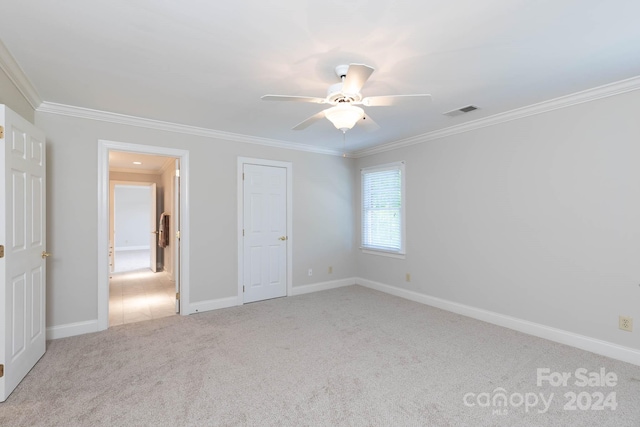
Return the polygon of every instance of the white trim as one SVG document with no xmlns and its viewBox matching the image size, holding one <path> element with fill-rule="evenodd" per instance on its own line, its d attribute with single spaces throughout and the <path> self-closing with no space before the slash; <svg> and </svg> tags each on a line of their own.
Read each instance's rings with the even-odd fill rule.
<svg viewBox="0 0 640 427">
<path fill-rule="evenodd" d="M 521 118 L 625 93 L 640 89 L 640 75 L 631 78 L 611 83 L 494 115 L 401 140 L 391 142 L 347 153 L 347 157 L 358 158 L 430 141 Z M 150 119 L 50 102 L 42 102 L 36 94 L 31 97 L 30 103 L 38 103 L 34 108 L 39 112 L 82 118 L 166 131 L 220 139 L 228 141 L 241 142 L 287 149 L 339 156 L 343 155 L 342 150 L 335 150 L 303 144 L 245 135 Z M 0 68 L 3 68 L 22 93 L 29 92 L 30 83 L 17 83 L 14 78 L 19 81 L 19 77 L 12 77 L 12 73 L 6 70 L 7 55 L 0 50 Z M 9 54 L 10 62 L 14 59 Z"/>
<path fill-rule="evenodd" d="M 238 157 L 237 162 L 237 234 L 238 238 L 237 243 L 238 286 L 237 305 L 244 305 L 243 292 L 244 261 L 243 252 L 243 213 L 244 209 L 243 186 L 243 181 L 242 177 L 244 164 L 279 167 L 285 168 L 287 172 L 286 185 L 286 210 L 287 222 L 286 226 L 287 232 L 286 258 L 287 266 L 286 276 L 287 280 L 287 296 L 292 295 L 293 267 L 293 192 L 293 166 L 291 162 L 287 162 L 243 157 Z"/>
<path fill-rule="evenodd" d="M 119 247 L 115 247 L 114 251 L 116 252 L 144 250 L 150 250 L 150 245 L 145 245 L 147 246 L 135 246 Z"/>
<path fill-rule="evenodd" d="M 139 169 L 119 167 L 111 167 L 110 170 L 112 172 L 123 173 L 127 173 L 139 175 L 144 175 L 161 176 L 163 171 L 159 170 Z"/>
<path fill-rule="evenodd" d="M 188 314 L 200 313 L 208 311 L 226 308 L 233 307 L 237 305 L 237 297 L 228 297 L 219 299 L 196 302 L 190 304 L 189 307 L 190 312 Z"/>
<path fill-rule="evenodd" d="M 57 339 L 90 333 L 97 332 L 98 330 L 98 319 L 88 321 L 78 322 L 49 327 L 46 330 L 47 340 Z"/>
<path fill-rule="evenodd" d="M 363 254 L 365 254 L 381 256 L 399 259 L 406 259 L 406 253 L 394 252 L 385 251 L 381 250 L 376 250 L 369 248 L 363 248 L 361 247 L 360 249 Z"/>
<path fill-rule="evenodd" d="M 19 65 L 15 60 L 13 56 L 1 40 L 0 41 L 0 67 L 34 110 L 37 110 L 43 102 L 35 88 L 27 76 Z"/>
<path fill-rule="evenodd" d="M 497 114 L 487 117 L 419 135 L 405 139 L 392 142 L 365 149 L 355 151 L 350 153 L 351 157 L 359 158 L 400 148 L 414 145 L 498 124 L 567 107 L 633 91 L 640 89 L 640 76 L 631 78 L 582 91 L 531 105 Z"/>
<path fill-rule="evenodd" d="M 98 147 L 98 296 L 98 330 L 108 329 L 109 281 L 108 255 L 109 243 L 109 151 L 120 151 L 173 157 L 180 159 L 181 174 L 180 185 L 180 247 L 182 264 L 180 272 L 181 298 L 181 315 L 189 315 L 190 277 L 190 220 L 189 207 L 190 203 L 189 186 L 189 151 L 186 150 L 103 140 L 98 140 Z"/>
<path fill-rule="evenodd" d="M 413 301 L 431 306 L 514 330 L 584 350 L 629 363 L 640 366 L 640 350 L 622 346 L 609 342 L 536 323 L 486 310 L 403 289 L 362 278 L 355 279 L 359 285 Z"/>
<path fill-rule="evenodd" d="M 49 102 L 44 102 L 37 108 L 38 112 L 88 119 L 158 130 L 218 139 L 226 141 L 248 143 L 284 149 L 301 151 L 338 156 L 342 156 L 342 151 L 334 150 L 316 146 L 245 135 L 174 123 L 91 109 Z"/>
<path fill-rule="evenodd" d="M 292 296 L 305 294 L 333 289 L 348 286 L 353 285 L 357 283 L 357 279 L 354 277 L 351 278 L 341 279 L 330 281 L 298 286 L 293 287 L 291 294 Z"/>
</svg>

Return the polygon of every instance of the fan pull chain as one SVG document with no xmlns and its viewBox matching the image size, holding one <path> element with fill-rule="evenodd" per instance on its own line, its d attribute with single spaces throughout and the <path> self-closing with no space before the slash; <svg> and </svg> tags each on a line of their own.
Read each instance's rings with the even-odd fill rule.
<svg viewBox="0 0 640 427">
<path fill-rule="evenodd" d="M 343 131 L 343 158 L 346 158 L 346 131 Z"/>
</svg>

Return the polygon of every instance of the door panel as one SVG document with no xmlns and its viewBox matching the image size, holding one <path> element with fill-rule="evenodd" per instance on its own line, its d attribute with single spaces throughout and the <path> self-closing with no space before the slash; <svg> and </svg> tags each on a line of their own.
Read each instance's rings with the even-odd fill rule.
<svg viewBox="0 0 640 427">
<path fill-rule="evenodd" d="M 0 105 L 0 124 L 4 129 L 4 138 L 0 140 L 0 166 L 2 170 L 0 175 L 0 244 L 5 245 L 5 255 L 0 260 L 0 299 L 3 303 L 4 314 L 0 316 L 0 364 L 4 365 L 4 376 L 0 378 L 0 401 L 4 401 L 45 352 L 46 342 L 45 316 L 46 302 L 46 264 L 46 205 L 45 201 L 46 187 L 46 162 L 44 134 L 28 122 L 4 106 Z"/>
<path fill-rule="evenodd" d="M 279 297 L 286 296 L 287 285 L 286 280 L 286 250 L 287 246 L 286 233 L 286 168 L 279 167 L 245 164 L 243 168 L 244 176 L 243 190 L 244 206 L 243 221 L 245 234 L 243 243 L 244 263 L 244 302 L 250 302 Z"/>
<path fill-rule="evenodd" d="M 30 338 L 32 342 L 35 340 L 44 332 L 42 328 L 46 320 L 42 318 L 45 310 L 43 298 L 44 294 L 44 290 L 42 287 L 44 283 L 43 269 L 42 266 L 37 266 L 31 273 L 32 277 L 31 280 L 31 306 L 32 310 L 31 332 Z"/>
<path fill-rule="evenodd" d="M 26 281 L 25 274 L 21 274 L 13 279 L 12 284 L 12 313 L 13 313 L 11 325 L 12 346 L 10 355 L 11 359 L 15 359 L 24 350 L 26 345 L 25 333 L 25 316 L 22 314 L 26 312 L 26 303 L 27 299 L 26 292 Z"/>
</svg>

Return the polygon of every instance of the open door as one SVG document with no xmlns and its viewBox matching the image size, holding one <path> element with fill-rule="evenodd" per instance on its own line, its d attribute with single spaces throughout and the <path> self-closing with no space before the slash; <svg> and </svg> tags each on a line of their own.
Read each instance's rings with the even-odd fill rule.
<svg viewBox="0 0 640 427">
<path fill-rule="evenodd" d="M 174 264 L 174 276 L 176 291 L 176 305 L 175 309 L 176 313 L 180 314 L 180 222 L 180 160 L 176 158 L 175 162 L 174 193 L 173 221 L 175 233 L 174 234 L 173 256 Z"/>
<path fill-rule="evenodd" d="M 150 226 L 151 230 L 150 239 L 150 267 L 152 272 L 157 273 L 157 258 L 159 227 L 157 212 L 157 187 L 155 183 L 150 183 Z"/>
<path fill-rule="evenodd" d="M 46 251 L 46 174 L 45 139 L 44 134 L 30 123 L 3 105 L 0 105 L 0 166 L 2 170 L 0 174 L 0 281 L 0 302 L 2 313 L 0 317 L 0 401 L 4 401 L 42 356 L 46 348 L 45 312 L 46 306 L 45 297 L 46 257 L 50 255 Z"/>
</svg>

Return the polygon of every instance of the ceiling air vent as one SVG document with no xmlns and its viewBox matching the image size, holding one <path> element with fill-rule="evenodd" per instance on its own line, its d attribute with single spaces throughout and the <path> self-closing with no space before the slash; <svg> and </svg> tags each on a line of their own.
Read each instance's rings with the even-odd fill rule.
<svg viewBox="0 0 640 427">
<path fill-rule="evenodd" d="M 455 117 L 478 109 L 478 107 L 473 105 L 470 105 L 456 109 L 444 113 L 442 114 L 448 116 L 452 117 Z"/>
</svg>

